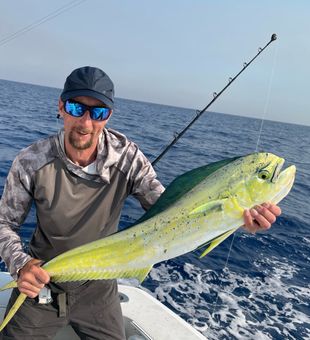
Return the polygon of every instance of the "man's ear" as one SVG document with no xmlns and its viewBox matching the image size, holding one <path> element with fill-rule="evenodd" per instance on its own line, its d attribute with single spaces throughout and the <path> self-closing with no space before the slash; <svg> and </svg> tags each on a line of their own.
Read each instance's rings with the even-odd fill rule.
<svg viewBox="0 0 310 340">
<path fill-rule="evenodd" d="M 57 118 L 61 118 L 59 117 L 63 118 L 64 114 L 64 102 L 60 99 L 62 98 L 59 98 L 58 107 L 58 113 Z"/>
</svg>

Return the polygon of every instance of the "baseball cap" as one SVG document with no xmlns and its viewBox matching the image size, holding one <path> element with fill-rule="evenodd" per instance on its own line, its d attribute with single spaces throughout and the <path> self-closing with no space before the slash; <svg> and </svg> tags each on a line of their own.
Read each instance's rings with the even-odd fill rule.
<svg viewBox="0 0 310 340">
<path fill-rule="evenodd" d="M 63 90 L 60 96 L 63 101 L 79 96 L 87 96 L 95 98 L 103 102 L 109 108 L 113 109 L 114 105 L 114 84 L 106 73 L 100 69 L 95 67 L 87 66 L 83 66 L 85 67 L 78 68 L 72 71 L 72 72 L 66 79 Z"/>
</svg>

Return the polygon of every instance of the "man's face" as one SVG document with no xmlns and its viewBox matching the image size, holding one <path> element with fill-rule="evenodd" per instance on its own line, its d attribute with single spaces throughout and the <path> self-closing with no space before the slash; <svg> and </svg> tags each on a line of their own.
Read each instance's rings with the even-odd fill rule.
<svg viewBox="0 0 310 340">
<path fill-rule="evenodd" d="M 106 124 L 108 120 L 102 121 L 96 121 L 91 119 L 90 116 L 89 111 L 86 111 L 82 117 L 74 117 L 66 113 L 64 107 L 64 103 L 59 99 L 59 114 L 63 117 L 64 121 L 65 141 L 71 145 L 75 149 L 80 151 L 85 150 L 97 145 L 99 136 Z M 83 96 L 72 98 L 72 99 L 80 103 L 84 104 L 88 106 L 104 106 L 104 104 L 99 100 L 91 97 Z"/>
</svg>

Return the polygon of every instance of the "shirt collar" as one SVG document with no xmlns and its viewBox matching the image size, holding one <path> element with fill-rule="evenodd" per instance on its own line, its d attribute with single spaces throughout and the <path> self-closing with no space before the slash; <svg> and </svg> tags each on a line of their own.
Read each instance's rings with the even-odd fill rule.
<svg viewBox="0 0 310 340">
<path fill-rule="evenodd" d="M 127 140 L 123 135 L 115 133 L 111 133 L 108 129 L 104 128 L 99 138 L 97 148 L 97 156 L 95 162 L 97 173 L 101 178 L 105 182 L 110 183 L 110 168 L 114 165 L 118 163 L 124 151 L 124 147 Z M 66 156 L 64 144 L 64 129 L 60 129 L 58 133 L 57 138 L 59 152 L 61 157 L 66 162 L 67 166 L 71 171 L 75 169 L 74 173 L 80 175 L 80 171 L 76 171 L 83 168 L 75 164 Z M 121 136 L 122 138 L 118 138 Z"/>
</svg>

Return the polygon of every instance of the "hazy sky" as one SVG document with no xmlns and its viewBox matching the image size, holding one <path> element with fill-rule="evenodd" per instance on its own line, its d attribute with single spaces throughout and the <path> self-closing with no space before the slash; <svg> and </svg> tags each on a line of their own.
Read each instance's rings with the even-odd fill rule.
<svg viewBox="0 0 310 340">
<path fill-rule="evenodd" d="M 191 0 L 149 1 L 136 0 L 110 1 L 101 0 L 59 1 L 36 0 L 18 1 L 0 1 L 0 53 L 1 57 L 0 78 L 62 88 L 65 78 L 74 68 L 86 65 L 98 66 L 107 72 L 115 83 L 117 97 L 199 109 L 203 108 L 212 98 L 212 93 L 221 89 L 242 67 L 243 63 L 250 60 L 270 39 L 272 32 L 279 36 L 222 96 L 209 110 L 296 123 L 310 126 L 310 64 L 310 0 L 290 1 L 286 0 L 232 1 Z M 35 22 L 69 3 L 76 6 L 11 41 L 3 39 Z"/>
</svg>

